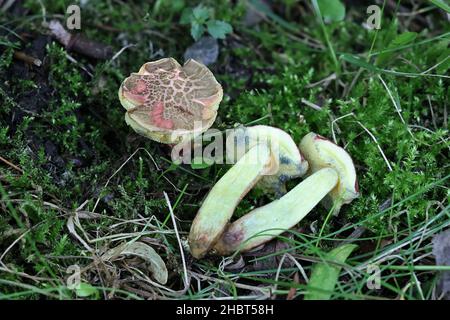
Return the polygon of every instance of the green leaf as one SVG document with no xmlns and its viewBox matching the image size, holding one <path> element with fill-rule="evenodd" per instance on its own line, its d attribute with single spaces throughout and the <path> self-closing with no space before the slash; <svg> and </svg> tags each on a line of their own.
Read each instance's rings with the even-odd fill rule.
<svg viewBox="0 0 450 320">
<path fill-rule="evenodd" d="M 191 163 L 191 168 L 194 169 L 204 169 L 211 166 L 213 164 L 206 161 L 202 158 L 194 158 Z"/>
<path fill-rule="evenodd" d="M 383 70 L 369 63 L 364 59 L 354 55 L 350 54 L 341 54 L 340 59 L 348 62 L 357 66 L 368 70 L 376 73 L 383 72 Z"/>
<path fill-rule="evenodd" d="M 450 49 L 446 49 L 438 58 L 437 61 L 442 61 L 442 62 L 436 69 L 437 73 L 441 74 L 445 74 L 450 67 Z"/>
<path fill-rule="evenodd" d="M 231 33 L 233 30 L 230 24 L 227 23 L 223 21 L 215 20 L 210 20 L 212 21 L 208 21 L 207 26 L 208 33 L 213 37 L 217 39 L 225 39 L 226 34 Z"/>
<path fill-rule="evenodd" d="M 201 5 L 199 5 L 193 9 L 193 16 L 198 23 L 201 24 L 205 23 L 208 18 L 210 17 L 210 13 L 208 9 L 205 7 Z"/>
<path fill-rule="evenodd" d="M 391 42 L 398 35 L 398 19 L 394 17 L 388 25 L 381 42 L 380 47 L 383 48 L 387 48 Z"/>
<path fill-rule="evenodd" d="M 191 35 L 195 41 L 198 41 L 201 37 L 205 31 L 205 27 L 202 25 L 194 21 L 191 26 Z"/>
<path fill-rule="evenodd" d="M 389 46 L 393 48 L 396 48 L 401 46 L 406 45 L 412 42 L 416 39 L 417 35 L 417 33 L 415 32 L 404 32 L 396 37 L 396 38 L 392 40 Z"/>
<path fill-rule="evenodd" d="M 350 54 L 341 54 L 340 59 L 348 62 L 364 69 L 371 71 L 375 73 L 379 73 L 388 74 L 399 75 L 416 76 L 420 74 L 398 72 L 391 70 L 383 69 L 376 66 L 367 62 L 366 60 L 360 57 Z"/>
<path fill-rule="evenodd" d="M 322 16 L 323 18 L 326 23 L 335 22 L 344 20 L 346 11 L 344 4 L 339 0 L 317 0 L 318 5 Z"/>
<path fill-rule="evenodd" d="M 417 37 L 417 33 L 413 32 L 404 32 L 393 39 L 389 44 L 387 48 L 387 50 L 395 49 L 409 44 L 413 42 L 416 38 Z M 376 63 L 378 65 L 382 65 L 386 64 L 389 60 L 391 60 L 394 55 L 398 54 L 399 51 L 385 51 L 387 52 L 380 53 L 377 58 Z"/>
<path fill-rule="evenodd" d="M 443 0 L 430 0 L 430 2 L 434 4 L 436 6 L 450 14 L 450 6 Z"/>
<path fill-rule="evenodd" d="M 185 7 L 185 1 L 183 0 L 174 0 L 169 2 L 170 4 L 170 8 L 171 8 L 173 12 L 178 12 Z M 167 4 L 167 2 L 163 2 L 166 4 Z"/>
<path fill-rule="evenodd" d="M 305 300 L 329 300 L 336 284 L 338 280 L 341 269 L 342 268 L 336 264 L 344 264 L 348 257 L 357 246 L 353 244 L 348 244 L 337 247 L 324 256 L 324 262 L 318 263 L 313 267 L 311 276 L 307 286 L 307 292 L 305 295 Z M 330 264 L 331 261 L 334 264 Z"/>
<path fill-rule="evenodd" d="M 183 0 L 174 0 L 170 1 L 162 0 L 156 0 L 154 3 L 152 12 L 151 12 L 153 17 L 156 17 L 160 12 L 164 12 L 164 9 L 169 10 L 174 13 L 178 12 L 185 7 L 185 1 Z"/>
<path fill-rule="evenodd" d="M 76 295 L 79 297 L 88 297 L 93 295 L 98 296 L 99 293 L 97 289 L 91 285 L 87 283 L 80 283 L 80 284 L 76 290 Z"/>
<path fill-rule="evenodd" d="M 180 19 L 180 24 L 188 24 L 192 22 L 193 20 L 193 9 L 191 8 L 185 8 L 182 12 Z"/>
</svg>

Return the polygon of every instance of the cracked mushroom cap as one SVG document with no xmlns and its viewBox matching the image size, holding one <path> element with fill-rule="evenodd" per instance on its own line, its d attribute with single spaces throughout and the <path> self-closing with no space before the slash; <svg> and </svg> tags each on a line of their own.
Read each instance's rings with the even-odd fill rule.
<svg viewBox="0 0 450 320">
<path fill-rule="evenodd" d="M 194 60 L 188 60 L 182 67 L 174 58 L 165 58 L 157 61 L 145 63 L 140 69 L 138 73 L 133 73 L 122 82 L 119 91 L 119 98 L 122 105 L 127 111 L 125 117 L 126 122 L 138 133 L 153 140 L 163 143 L 178 143 L 186 139 L 191 139 L 205 131 L 212 125 L 216 118 L 219 105 L 223 95 L 222 87 L 216 80 L 211 71 L 204 65 Z"/>
</svg>

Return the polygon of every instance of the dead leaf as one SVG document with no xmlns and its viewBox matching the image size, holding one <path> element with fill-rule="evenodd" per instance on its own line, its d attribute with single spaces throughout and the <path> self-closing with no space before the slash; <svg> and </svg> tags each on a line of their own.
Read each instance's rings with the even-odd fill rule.
<svg viewBox="0 0 450 320">
<path fill-rule="evenodd" d="M 450 266 L 450 229 L 448 229 L 436 235 L 433 239 L 433 253 L 436 259 L 436 266 Z M 440 286 L 443 293 L 447 294 L 447 298 L 450 298 L 450 271 L 445 271 L 441 273 L 440 282 Z"/>
<path fill-rule="evenodd" d="M 70 216 L 67 221 L 67 227 L 70 233 L 85 247 L 88 251 L 93 252 L 93 250 L 82 237 L 80 237 L 75 228 L 74 216 Z"/>
<path fill-rule="evenodd" d="M 153 248 L 146 244 L 141 242 L 132 242 L 130 243 L 125 243 L 107 251 L 106 253 L 102 255 L 102 260 L 114 260 L 122 255 L 128 255 L 137 256 L 143 259 L 148 263 L 148 267 L 154 279 L 158 282 L 162 284 L 167 284 L 168 274 L 167 268 L 165 263 L 157 252 Z"/>
<path fill-rule="evenodd" d="M 293 287 L 291 287 L 287 295 L 287 300 L 293 300 L 297 291 L 297 288 Z M 293 281 L 295 284 L 299 284 L 299 276 L 297 271 L 294 275 Z"/>
</svg>

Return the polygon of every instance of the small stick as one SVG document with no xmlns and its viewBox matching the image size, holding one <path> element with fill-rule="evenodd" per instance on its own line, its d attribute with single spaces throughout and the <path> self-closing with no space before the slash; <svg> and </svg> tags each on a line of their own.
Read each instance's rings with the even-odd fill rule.
<svg viewBox="0 0 450 320">
<path fill-rule="evenodd" d="M 430 95 L 427 95 L 427 99 L 429 104 L 430 109 L 432 118 L 432 122 L 435 129 L 436 130 L 438 129 L 435 116 L 433 108 L 430 97 Z"/>
<path fill-rule="evenodd" d="M 82 36 L 78 34 L 72 34 L 67 31 L 59 21 L 55 20 L 51 20 L 48 26 L 49 29 L 54 38 L 64 45 L 65 48 L 70 51 L 74 51 L 92 58 L 99 59 L 107 59 L 111 57 L 112 53 L 112 47 L 93 41 Z"/>
<path fill-rule="evenodd" d="M 310 107 L 315 110 L 318 110 L 319 111 L 323 109 L 318 105 L 311 102 L 303 98 L 302 97 L 301 102 L 304 104 Z"/>
<path fill-rule="evenodd" d="M 4 162 L 6 164 L 16 170 L 23 174 L 23 170 L 21 168 L 7 160 L 1 156 L 0 157 L 0 161 Z"/>
<path fill-rule="evenodd" d="M 316 86 L 321 85 L 323 83 L 325 87 L 327 87 L 331 81 L 337 79 L 336 73 L 332 73 L 332 74 L 323 79 L 316 82 L 315 83 L 311 83 L 306 86 L 306 88 L 312 88 Z"/>
<path fill-rule="evenodd" d="M 42 65 L 42 61 L 41 60 L 28 55 L 25 53 L 21 51 L 14 51 L 14 55 L 13 53 L 14 58 L 15 58 L 29 64 L 33 64 L 39 67 Z"/>
</svg>

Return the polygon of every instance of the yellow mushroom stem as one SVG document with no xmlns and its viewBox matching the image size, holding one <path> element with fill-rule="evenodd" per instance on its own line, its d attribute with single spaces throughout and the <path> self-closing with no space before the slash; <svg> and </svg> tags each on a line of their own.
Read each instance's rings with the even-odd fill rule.
<svg viewBox="0 0 450 320">
<path fill-rule="evenodd" d="M 270 240 L 296 225 L 338 184 L 338 174 L 333 168 L 325 168 L 318 171 L 307 178 L 281 198 L 254 210 L 230 224 L 214 246 L 214 250 L 217 254 L 224 255 L 230 254 L 238 250 L 243 251 L 247 251 L 260 245 Z"/>
<path fill-rule="evenodd" d="M 204 201 L 192 224 L 189 239 L 190 251 L 195 258 L 201 258 L 212 248 L 224 231 L 236 207 L 245 195 L 258 183 L 265 180 L 267 189 L 280 190 L 286 180 L 301 176 L 307 172 L 308 165 L 302 156 L 295 143 L 287 133 L 277 128 L 262 125 L 258 126 L 239 128 L 227 137 L 227 156 L 238 161 L 214 186 Z"/>
<path fill-rule="evenodd" d="M 207 196 L 202 205 L 192 224 L 189 236 L 189 241 L 191 254 L 196 258 L 201 258 L 207 253 L 222 234 L 236 207 L 241 200 L 264 175 L 272 171 L 277 164 L 271 153 L 269 146 L 265 144 L 258 144 L 249 150 L 214 186 Z"/>
</svg>

